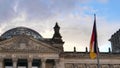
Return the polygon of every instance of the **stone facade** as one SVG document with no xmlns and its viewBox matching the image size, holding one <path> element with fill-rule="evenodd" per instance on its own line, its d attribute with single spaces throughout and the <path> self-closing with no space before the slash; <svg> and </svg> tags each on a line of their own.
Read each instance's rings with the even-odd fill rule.
<svg viewBox="0 0 120 68">
<path fill-rule="evenodd" d="M 112 46 L 112 52 L 115 52 L 120 53 L 120 28 L 117 32 L 112 35 L 110 40 L 109 41 L 111 42 Z"/>
<path fill-rule="evenodd" d="M 78 52 L 74 53 L 76 52 L 72 53 L 73 52 L 69 53 L 71 52 L 65 52 L 60 56 L 65 58 L 64 59 L 64 61 L 63 59 L 65 66 L 65 68 L 97 68 L 97 61 L 95 58 L 94 60 L 89 58 L 89 53 L 83 52 Z M 100 53 L 100 57 L 99 55 L 100 61 L 100 68 L 120 68 L 120 55 L 119 54 L 109 53 Z"/>
<path fill-rule="evenodd" d="M 5 68 L 10 67 L 17 68 L 21 67 L 28 68 L 36 67 L 34 68 L 97 68 L 97 61 L 95 58 L 94 60 L 89 58 L 89 53 L 86 47 L 86 52 L 77 52 L 75 47 L 74 49 L 74 52 L 66 52 L 63 50 L 63 46 L 64 42 L 63 43 L 62 37 L 60 34 L 59 30 L 60 28 L 56 22 L 56 24 L 54 28 L 55 34 L 54 32 L 53 38 L 45 39 L 47 38 L 42 38 L 42 36 L 35 31 L 31 29 L 24 27 L 19 27 L 12 29 L 11 29 L 7 31 L 2 35 L 1 34 L 0 41 L 0 68 Z M 100 53 L 100 57 L 99 55 L 100 61 L 100 68 L 120 68 L 120 54 L 116 52 L 114 52 L 114 49 L 113 50 L 113 52 L 109 51 L 108 53 Z M 113 45 L 113 48 L 116 46 L 116 45 Z"/>
</svg>

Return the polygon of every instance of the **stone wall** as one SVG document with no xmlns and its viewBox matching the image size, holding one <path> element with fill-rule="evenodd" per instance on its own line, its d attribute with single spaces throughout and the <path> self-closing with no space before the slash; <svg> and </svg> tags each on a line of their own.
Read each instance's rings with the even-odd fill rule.
<svg viewBox="0 0 120 68">
<path fill-rule="evenodd" d="M 97 64 L 82 64 L 76 63 L 78 64 L 72 63 L 66 63 L 65 66 L 65 68 L 97 68 Z M 120 64 L 103 64 L 99 66 L 101 67 L 99 68 L 120 68 Z"/>
</svg>

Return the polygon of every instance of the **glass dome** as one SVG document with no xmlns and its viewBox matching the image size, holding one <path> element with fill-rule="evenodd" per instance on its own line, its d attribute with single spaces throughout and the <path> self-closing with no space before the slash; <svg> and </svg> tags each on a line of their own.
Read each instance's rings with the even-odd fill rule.
<svg viewBox="0 0 120 68">
<path fill-rule="evenodd" d="M 13 36 L 24 35 L 30 36 L 36 39 L 41 40 L 43 39 L 41 35 L 37 32 L 31 29 L 24 27 L 17 27 L 12 29 L 11 29 L 7 31 L 1 35 L 1 38 L 6 39 L 12 38 Z"/>
</svg>

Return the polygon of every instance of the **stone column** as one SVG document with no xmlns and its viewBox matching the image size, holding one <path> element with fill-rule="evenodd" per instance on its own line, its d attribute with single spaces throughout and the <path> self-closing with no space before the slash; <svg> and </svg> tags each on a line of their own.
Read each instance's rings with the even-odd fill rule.
<svg viewBox="0 0 120 68">
<path fill-rule="evenodd" d="M 3 59 L 4 58 L 0 58 L 0 68 L 4 68 Z"/>
<path fill-rule="evenodd" d="M 11 59 L 13 60 L 13 68 L 17 68 L 17 59 L 15 58 Z"/>
<path fill-rule="evenodd" d="M 65 68 L 65 65 L 64 58 L 60 58 L 59 67 L 60 68 Z"/>
<path fill-rule="evenodd" d="M 46 59 L 42 58 L 44 59 L 41 59 L 42 65 L 41 67 L 44 68 L 46 68 Z"/>
<path fill-rule="evenodd" d="M 59 59 L 55 59 L 54 62 L 55 60 L 55 68 L 59 68 Z"/>
<path fill-rule="evenodd" d="M 28 68 L 32 68 L 32 60 L 34 59 L 30 58 L 28 60 Z"/>
</svg>

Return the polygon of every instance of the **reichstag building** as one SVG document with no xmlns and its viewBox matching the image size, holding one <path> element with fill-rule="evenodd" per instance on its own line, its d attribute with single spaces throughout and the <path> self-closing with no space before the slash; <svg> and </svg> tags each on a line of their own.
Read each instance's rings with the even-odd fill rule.
<svg viewBox="0 0 120 68">
<path fill-rule="evenodd" d="M 60 30 L 60 26 L 56 23 L 54 27 L 54 33 L 52 38 L 44 38 L 37 32 L 36 31 L 26 27 L 16 27 L 7 31 L 0 36 L 0 68 L 97 68 L 97 60 L 95 59 L 90 59 L 88 49 L 87 51 L 87 47 L 85 52 L 77 52 L 75 47 L 73 52 L 66 52 L 63 50 L 63 46 L 64 42 L 62 39 L 62 37 L 59 31 Z M 108 51 L 110 52 L 101 52 L 99 57 L 100 59 L 100 68 L 120 68 L 120 30 L 119 30 L 113 34 L 109 40 L 111 42 L 112 46 L 112 52 L 109 48 Z"/>
</svg>

